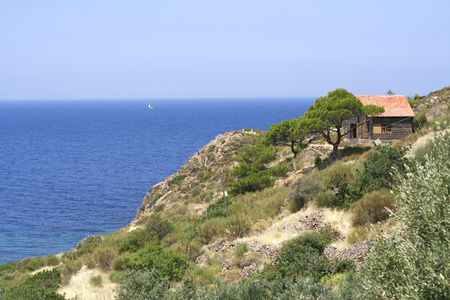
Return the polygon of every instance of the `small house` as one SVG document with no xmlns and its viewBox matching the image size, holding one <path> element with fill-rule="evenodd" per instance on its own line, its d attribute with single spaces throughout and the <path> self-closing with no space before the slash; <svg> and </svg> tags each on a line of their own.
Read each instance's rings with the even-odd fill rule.
<svg viewBox="0 0 450 300">
<path fill-rule="evenodd" d="M 406 96 L 402 95 L 383 95 L 379 96 L 367 95 L 355 95 L 364 105 L 374 105 L 384 107 L 385 112 L 379 115 L 374 116 L 362 115 L 348 119 L 345 124 L 345 140 L 352 142 L 354 141 L 375 140 L 379 139 L 384 141 L 397 140 L 407 136 L 413 132 L 413 119 L 415 115 L 407 100 Z"/>
</svg>

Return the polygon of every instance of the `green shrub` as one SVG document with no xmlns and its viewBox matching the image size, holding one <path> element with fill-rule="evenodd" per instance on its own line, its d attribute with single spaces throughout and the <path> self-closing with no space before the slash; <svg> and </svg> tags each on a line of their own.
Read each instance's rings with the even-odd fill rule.
<svg viewBox="0 0 450 300">
<path fill-rule="evenodd" d="M 195 282 L 202 283 L 206 282 L 210 284 L 213 284 L 216 280 L 215 274 L 210 270 L 208 269 L 197 268 L 193 273 L 194 279 L 195 277 Z"/>
<path fill-rule="evenodd" d="M 287 249 L 290 247 L 294 248 L 298 245 L 307 246 L 315 249 L 319 251 L 320 254 L 322 254 L 325 248 L 330 242 L 327 238 L 327 237 L 319 233 L 313 232 L 306 232 L 289 241 L 284 244 L 282 249 Z"/>
<path fill-rule="evenodd" d="M 333 273 L 342 273 L 353 272 L 357 269 L 356 268 L 354 261 L 350 259 L 337 259 L 333 261 L 332 260 L 332 265 Z"/>
<path fill-rule="evenodd" d="M 116 252 L 111 248 L 99 248 L 94 252 L 93 257 L 96 266 L 100 268 L 105 271 L 109 271 L 111 269 L 113 261 L 116 256 Z"/>
<path fill-rule="evenodd" d="M 323 189 L 322 183 L 320 181 L 316 180 L 309 176 L 304 176 L 295 181 L 291 186 L 292 191 L 288 195 L 288 201 L 290 201 L 289 207 L 289 211 L 292 213 L 299 211 L 307 202 L 314 198 L 317 193 Z"/>
<path fill-rule="evenodd" d="M 415 160 L 411 167 L 406 167 L 407 173 L 396 172 L 397 186 L 399 197 L 395 206 L 396 210 L 395 219 L 399 225 L 396 230 L 387 235 L 381 235 L 374 238 L 373 243 L 366 261 L 367 266 L 364 274 L 364 284 L 367 288 L 368 297 L 372 298 L 433 299 L 450 299 L 450 293 L 450 230 L 450 165 L 449 161 L 450 153 L 450 132 L 437 137 L 433 142 L 427 145 L 431 153 L 420 160 Z"/>
<path fill-rule="evenodd" d="M 362 242 L 366 240 L 367 240 L 369 231 L 367 227 L 354 227 L 352 231 L 348 234 L 347 238 L 347 242 L 352 245 L 358 243 Z"/>
<path fill-rule="evenodd" d="M 360 273 L 352 272 L 348 272 L 345 277 L 338 285 L 338 292 L 336 293 L 337 299 L 350 299 L 348 300 L 368 299 L 365 293 L 363 285 L 363 281 L 362 277 Z"/>
<path fill-rule="evenodd" d="M 101 275 L 96 275 L 98 276 L 92 276 L 89 281 L 92 286 L 97 287 L 102 287 L 103 285 L 103 279 Z"/>
<path fill-rule="evenodd" d="M 389 210 L 393 210 L 394 201 L 394 197 L 389 190 L 385 189 L 381 189 L 369 193 L 364 195 L 362 199 L 352 204 L 353 217 L 352 220 L 354 225 L 357 226 L 364 225 L 368 223 L 372 223 L 373 224 L 384 220 L 389 217 Z"/>
<path fill-rule="evenodd" d="M 332 273 L 332 265 L 326 256 L 321 255 L 326 245 L 329 243 L 324 236 L 317 233 L 312 233 L 308 232 L 303 234 L 298 237 L 285 242 L 279 252 L 273 265 L 265 265 L 259 276 L 270 281 L 275 280 L 279 280 L 279 278 L 307 276 L 312 276 L 316 281 L 327 274 Z"/>
<path fill-rule="evenodd" d="M 413 120 L 413 124 L 415 131 L 418 131 L 425 127 L 428 123 L 426 115 L 423 113 L 417 113 Z"/>
<path fill-rule="evenodd" d="M 207 220 L 200 224 L 196 227 L 196 232 L 200 240 L 203 244 L 209 244 L 213 237 L 218 236 L 216 237 L 223 236 L 223 235 L 226 229 L 226 218 L 222 217 L 217 217 L 219 218 L 215 218 Z"/>
<path fill-rule="evenodd" d="M 148 230 L 144 229 L 138 229 L 133 231 L 127 236 L 125 241 L 121 243 L 118 249 L 118 253 L 130 252 L 132 253 L 143 247 L 148 243 L 157 240 L 156 233 L 154 232 L 149 232 Z"/>
<path fill-rule="evenodd" d="M 315 155 L 314 164 L 316 168 L 319 168 L 322 162 L 322 160 L 320 156 L 318 154 L 316 157 Z"/>
<path fill-rule="evenodd" d="M 331 289 L 326 285 L 320 282 L 315 281 L 314 278 L 307 276 L 297 276 L 288 278 L 281 283 L 275 282 L 269 285 L 270 293 L 269 292 L 270 298 L 268 299 L 278 299 L 282 300 L 301 299 L 309 300 L 324 299 L 331 300 L 335 299 Z"/>
<path fill-rule="evenodd" d="M 250 220 L 245 216 L 240 215 L 242 216 L 233 216 L 228 219 L 227 224 L 227 228 L 233 238 L 241 238 L 243 237 L 250 232 L 251 227 Z"/>
<path fill-rule="evenodd" d="M 59 265 L 60 261 L 58 257 L 54 255 L 48 255 L 47 257 L 46 255 L 45 264 L 48 266 L 55 266 Z"/>
<path fill-rule="evenodd" d="M 7 273 L 11 272 L 15 270 L 18 263 L 16 262 L 7 262 L 9 263 L 1 264 L 0 267 L 0 274 L 3 273 Z"/>
<path fill-rule="evenodd" d="M 109 273 L 108 278 L 111 282 L 118 283 L 120 282 L 125 273 L 121 271 L 113 271 Z"/>
<path fill-rule="evenodd" d="M 161 240 L 169 233 L 173 231 L 173 226 L 168 220 L 162 219 L 160 215 L 156 214 L 153 214 L 150 218 L 147 225 L 146 226 L 146 230 L 149 232 L 154 232 L 159 240 Z"/>
<path fill-rule="evenodd" d="M 142 271 L 131 271 L 127 272 L 121 280 L 120 284 L 116 292 L 116 299 L 121 300 L 158 300 L 163 298 L 169 287 L 169 284 L 164 278 L 157 270 L 152 270 L 148 272 Z"/>
<path fill-rule="evenodd" d="M 42 257 L 39 256 L 34 258 L 28 263 L 21 269 L 29 272 L 31 272 L 35 271 L 45 266 L 45 261 Z"/>
<path fill-rule="evenodd" d="M 326 191 L 321 191 L 317 193 L 314 199 L 315 204 L 320 208 L 323 207 L 333 207 L 333 203 L 335 203 L 335 197 L 336 197 L 334 192 L 330 190 L 324 190 Z"/>
<path fill-rule="evenodd" d="M 320 229 L 319 234 L 325 239 L 327 243 L 325 244 L 327 245 L 333 241 L 337 240 L 340 236 L 340 235 L 339 231 L 334 228 L 329 224 L 325 224 L 325 227 Z"/>
<path fill-rule="evenodd" d="M 242 244 L 238 246 L 237 246 L 234 252 L 234 255 L 239 258 L 243 258 L 244 254 L 248 251 L 249 248 L 247 244 Z"/>
<path fill-rule="evenodd" d="M 187 256 L 172 251 L 164 250 L 161 246 L 156 243 L 151 243 L 134 253 L 124 257 L 127 270 L 139 270 L 143 271 L 155 269 L 167 280 L 174 280 L 178 281 L 181 280 L 188 265 Z"/>
<path fill-rule="evenodd" d="M 84 238 L 76 245 L 75 249 L 79 250 L 79 249 L 85 245 L 94 243 L 97 244 L 101 243 L 103 238 L 101 235 L 97 235 L 93 236 L 91 235 Z"/>
<path fill-rule="evenodd" d="M 273 298 L 268 298 L 269 294 L 265 287 L 263 283 L 253 280 L 242 280 L 234 284 L 224 284 L 218 283 L 217 286 L 206 286 L 204 290 L 200 292 L 200 293 L 197 299 L 203 299 L 207 300 L 212 299 L 246 300 L 263 299 L 271 299 Z"/>
<path fill-rule="evenodd" d="M 178 175 L 173 179 L 172 184 L 177 184 L 178 186 L 181 182 L 182 181 L 184 180 L 186 176 L 181 174 L 179 175 Z"/>
<path fill-rule="evenodd" d="M 346 165 L 338 161 L 334 166 L 326 170 L 322 171 L 324 177 L 322 181 L 324 186 L 329 190 L 334 191 L 334 197 L 330 198 L 331 202 L 328 207 L 344 208 L 348 208 L 351 203 L 359 199 L 361 195 L 356 188 L 355 180 L 356 182 L 356 174 L 353 166 Z"/>
<path fill-rule="evenodd" d="M 154 242 L 156 240 L 161 240 L 168 234 L 173 231 L 173 225 L 169 221 L 164 219 L 158 214 L 153 214 L 149 219 L 147 224 L 145 228 L 132 231 L 127 238 L 119 247 L 118 251 L 119 253 L 130 252 L 135 252 L 139 249 L 145 246 L 146 244 Z"/>
<path fill-rule="evenodd" d="M 227 192 L 231 195 L 245 194 L 244 193 L 257 191 L 272 186 L 276 180 L 272 177 L 286 176 L 288 169 L 285 165 L 268 168 L 267 164 L 275 160 L 277 152 L 276 147 L 265 145 L 260 138 L 254 138 L 251 144 L 242 148 L 241 151 L 235 159 L 240 164 L 233 168 L 231 175 L 237 179 L 237 181 L 226 184 L 232 188 Z"/>
<path fill-rule="evenodd" d="M 7 290 L 0 292 L 0 299 L 5 300 L 18 300 L 39 299 L 62 300 L 66 299 L 61 295 L 56 293 L 56 291 L 59 287 L 60 278 L 60 274 L 59 270 L 55 269 L 51 271 L 43 271 L 38 273 L 27 279 L 22 283 Z"/>
<path fill-rule="evenodd" d="M 398 169 L 400 173 L 405 173 L 405 167 L 408 163 L 408 159 L 403 158 L 406 152 L 405 149 L 399 149 L 388 146 L 377 146 L 375 152 L 371 153 L 363 163 L 364 167 L 362 170 L 358 171 L 358 180 L 357 184 L 360 188 L 365 193 L 383 188 L 388 188 L 394 185 L 395 181 L 391 174 L 393 169 Z"/>
<path fill-rule="evenodd" d="M 82 263 L 78 260 L 74 260 L 76 261 L 71 261 L 65 262 L 62 271 L 65 278 L 65 279 L 69 278 L 74 274 L 80 270 L 82 266 Z"/>
<path fill-rule="evenodd" d="M 124 260 L 123 257 L 118 257 L 114 259 L 112 263 L 112 270 L 117 271 L 121 271 L 125 270 L 125 267 L 126 265 Z"/>
<path fill-rule="evenodd" d="M 157 213 L 162 212 L 164 210 L 165 206 L 165 204 L 163 203 L 159 203 L 161 204 L 156 205 L 154 210 L 156 214 Z"/>
</svg>

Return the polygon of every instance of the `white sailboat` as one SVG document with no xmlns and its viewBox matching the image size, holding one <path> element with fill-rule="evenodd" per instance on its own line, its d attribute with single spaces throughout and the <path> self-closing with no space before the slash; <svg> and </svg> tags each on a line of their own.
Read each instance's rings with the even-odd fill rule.
<svg viewBox="0 0 450 300">
<path fill-rule="evenodd" d="M 152 107 L 150 102 L 149 101 L 148 107 L 149 109 L 153 109 L 155 107 Z"/>
</svg>

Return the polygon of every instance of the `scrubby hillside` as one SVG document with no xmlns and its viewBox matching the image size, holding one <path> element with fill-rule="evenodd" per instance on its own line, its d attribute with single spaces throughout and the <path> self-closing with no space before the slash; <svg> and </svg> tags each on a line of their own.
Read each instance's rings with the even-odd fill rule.
<svg viewBox="0 0 450 300">
<path fill-rule="evenodd" d="M 32 298 L 63 299 L 56 291 L 78 299 L 107 299 L 115 296 L 119 299 L 295 299 L 328 299 L 401 298 L 403 294 L 411 297 L 448 295 L 449 266 L 434 264 L 448 258 L 448 203 L 432 193 L 445 191 L 436 189 L 429 192 L 427 199 L 422 199 L 423 211 L 434 215 L 438 226 L 430 224 L 429 231 L 411 235 L 404 228 L 416 226 L 421 217 L 424 225 L 428 219 L 418 213 L 414 223 L 408 218 L 413 215 L 406 194 L 419 198 L 426 193 L 416 193 L 405 179 L 432 174 L 429 166 L 443 165 L 434 185 L 450 186 L 448 163 L 444 158 L 450 147 L 449 136 L 440 136 L 448 129 L 450 87 L 415 100 L 417 132 L 394 145 L 378 147 L 341 145 L 337 157 L 329 158 L 332 147 L 319 138 L 307 144 L 294 160 L 290 147 L 269 145 L 265 133 L 246 130 L 226 133 L 217 137 L 188 160 L 180 170 L 149 189 L 133 222 L 125 228 L 105 236 L 90 236 L 79 243 L 74 250 L 55 256 L 41 257 L 0 265 L 0 299 L 28 299 Z M 422 262 L 430 276 L 421 277 L 420 253 L 409 250 L 400 240 L 408 240 L 429 257 Z M 384 238 L 387 234 L 397 240 L 395 246 L 403 252 L 390 251 L 394 245 Z M 436 251 L 419 244 L 421 240 L 429 239 Z M 436 146 L 424 146 L 431 135 L 437 139 Z M 376 281 L 380 271 L 387 282 Z M 367 287 L 367 283 L 378 287 L 379 293 Z M 411 274 L 403 274 L 403 269 L 413 270 Z M 393 253 L 391 262 L 383 259 Z M 48 271 L 33 274 L 43 267 Z M 414 261 L 406 261 L 409 252 Z M 413 282 L 417 289 L 412 289 L 408 282 Z M 406 281 L 410 290 L 403 290 Z M 226 193 L 226 207 L 222 191 Z"/>
</svg>

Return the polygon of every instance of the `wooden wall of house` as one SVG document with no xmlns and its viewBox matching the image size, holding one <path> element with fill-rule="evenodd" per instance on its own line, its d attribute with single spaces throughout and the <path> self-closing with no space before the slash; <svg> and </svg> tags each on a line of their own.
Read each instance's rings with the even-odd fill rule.
<svg viewBox="0 0 450 300">
<path fill-rule="evenodd" d="M 378 139 L 383 140 L 393 140 L 400 139 L 407 136 L 413 132 L 413 118 L 401 117 L 377 117 L 373 118 L 373 121 L 365 122 L 364 123 L 366 116 L 360 116 L 360 122 L 364 124 L 357 127 L 357 134 L 356 138 L 361 139 L 370 139 L 374 140 Z M 358 117 L 354 117 L 347 120 L 345 126 L 345 132 L 349 132 L 351 124 L 358 124 Z M 391 131 L 384 132 L 386 133 L 381 132 L 383 127 L 390 125 Z M 350 133 L 346 134 L 346 138 L 351 138 Z"/>
<path fill-rule="evenodd" d="M 373 140 L 379 139 L 382 140 L 395 140 L 403 138 L 407 136 L 413 132 L 413 118 L 397 117 L 380 117 L 378 118 L 374 118 L 373 122 L 372 137 Z M 381 132 L 382 128 L 386 126 L 391 126 L 391 131 Z"/>
</svg>

